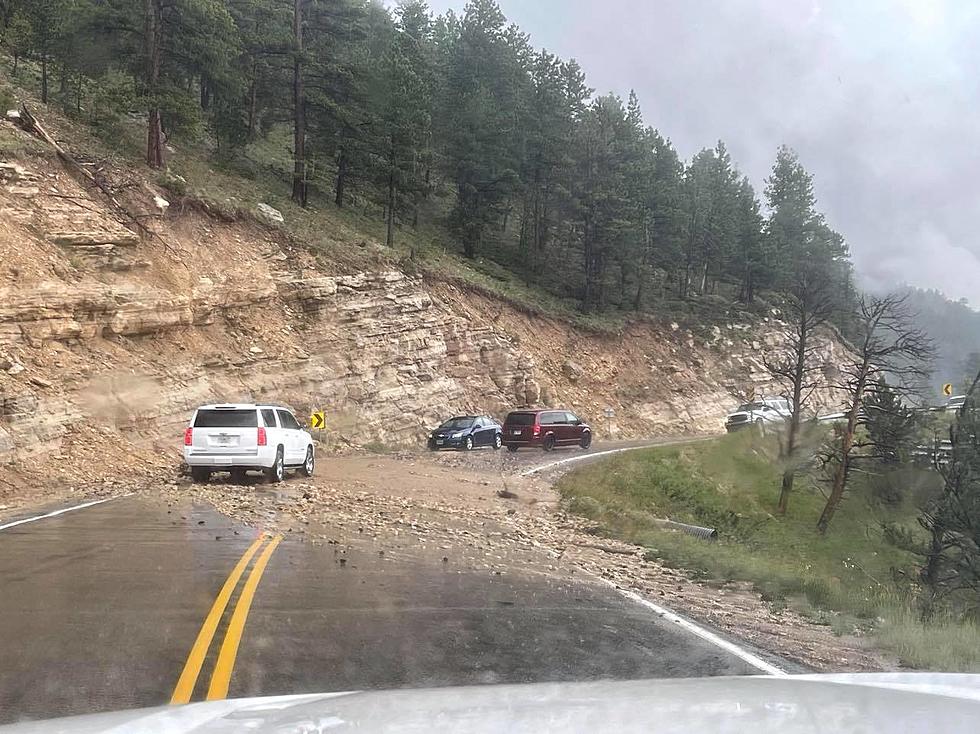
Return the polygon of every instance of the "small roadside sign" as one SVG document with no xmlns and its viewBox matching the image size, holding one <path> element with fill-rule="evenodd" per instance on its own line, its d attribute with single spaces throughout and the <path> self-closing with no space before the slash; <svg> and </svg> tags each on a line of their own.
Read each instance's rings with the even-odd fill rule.
<svg viewBox="0 0 980 734">
<path fill-rule="evenodd" d="M 953 392 L 953 385 L 950 383 L 945 383 L 942 387 L 942 394 L 947 397 L 952 396 Z"/>
<path fill-rule="evenodd" d="M 312 428 L 321 430 L 325 428 L 325 415 L 323 411 L 317 411 L 312 413 L 310 421 Z"/>
<path fill-rule="evenodd" d="M 605 408 L 604 411 L 604 416 L 607 418 L 611 418 L 615 416 L 615 410 L 612 408 Z"/>
</svg>

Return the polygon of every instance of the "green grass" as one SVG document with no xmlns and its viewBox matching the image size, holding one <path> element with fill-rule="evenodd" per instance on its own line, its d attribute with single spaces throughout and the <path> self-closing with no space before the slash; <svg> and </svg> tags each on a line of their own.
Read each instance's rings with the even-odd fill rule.
<svg viewBox="0 0 980 734">
<path fill-rule="evenodd" d="M 869 490 L 861 485 L 846 498 L 826 536 L 819 536 L 814 526 L 825 501 L 814 478 L 799 476 L 786 518 L 774 516 L 781 472 L 774 440 L 747 431 L 710 442 L 632 452 L 569 473 L 558 484 L 570 510 L 596 520 L 607 534 L 645 546 L 649 557 L 713 581 L 750 581 L 766 600 L 777 606 L 789 605 L 841 635 L 858 629 L 873 632 L 878 643 L 910 665 L 945 670 L 980 670 L 980 628 L 942 616 L 925 624 L 918 620 L 908 585 L 898 586 L 893 578 L 914 578 L 915 556 L 884 541 L 882 525 L 888 523 L 916 531 L 914 499 L 934 490 L 938 479 L 930 472 L 909 468 L 903 475 L 909 488 L 906 498 L 895 507 L 874 501 Z M 719 530 L 719 540 L 709 542 L 658 527 L 656 521 L 663 518 L 713 527 Z"/>
</svg>

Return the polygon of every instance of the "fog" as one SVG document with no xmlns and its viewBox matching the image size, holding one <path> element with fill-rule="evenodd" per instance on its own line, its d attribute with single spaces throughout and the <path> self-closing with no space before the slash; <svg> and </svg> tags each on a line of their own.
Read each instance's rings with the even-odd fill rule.
<svg viewBox="0 0 980 734">
<path fill-rule="evenodd" d="M 819 205 L 831 224 L 847 237 L 861 282 L 879 290 L 900 283 L 937 289 L 980 306 L 980 247 L 973 229 L 980 216 L 975 180 L 980 169 L 980 94 L 976 80 L 980 4 L 942 0 L 881 0 L 816 2 L 801 0 L 731 0 L 708 2 L 621 0 L 499 0 L 505 15 L 531 35 L 533 45 L 579 60 L 597 92 L 638 93 L 647 122 L 668 136 L 685 158 L 723 138 L 740 167 L 761 192 L 778 144 L 793 146 L 815 179 Z M 432 11 L 461 10 L 464 0 L 432 0 Z"/>
</svg>

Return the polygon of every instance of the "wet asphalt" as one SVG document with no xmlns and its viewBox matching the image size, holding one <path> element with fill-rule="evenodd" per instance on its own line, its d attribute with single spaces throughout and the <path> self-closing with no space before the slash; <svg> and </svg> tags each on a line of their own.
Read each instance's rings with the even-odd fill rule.
<svg viewBox="0 0 980 734">
<path fill-rule="evenodd" d="M 227 695 L 231 697 L 385 688 L 568 680 L 658 678 L 757 673 L 748 664 L 663 620 L 654 613 L 601 584 L 514 573 L 496 575 L 457 569 L 436 559 L 407 556 L 387 558 L 352 548 L 342 566 L 334 549 L 287 537 L 269 556 L 244 625 Z M 169 702 L 189 652 L 225 580 L 259 534 L 201 505 L 169 507 L 152 497 L 132 496 L 0 531 L 0 723 L 163 704 Z M 260 553 L 246 567 L 209 646 L 191 701 L 204 699 L 235 610 Z"/>
</svg>

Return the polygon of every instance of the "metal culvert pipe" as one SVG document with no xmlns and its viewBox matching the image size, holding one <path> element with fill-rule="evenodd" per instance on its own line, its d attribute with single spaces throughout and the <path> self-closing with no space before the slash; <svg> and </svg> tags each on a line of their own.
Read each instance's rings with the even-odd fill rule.
<svg viewBox="0 0 980 734">
<path fill-rule="evenodd" d="M 665 528 L 677 530 L 701 539 L 714 540 L 718 538 L 718 532 L 716 529 L 692 525 L 669 520 L 658 520 L 657 525 Z"/>
</svg>

